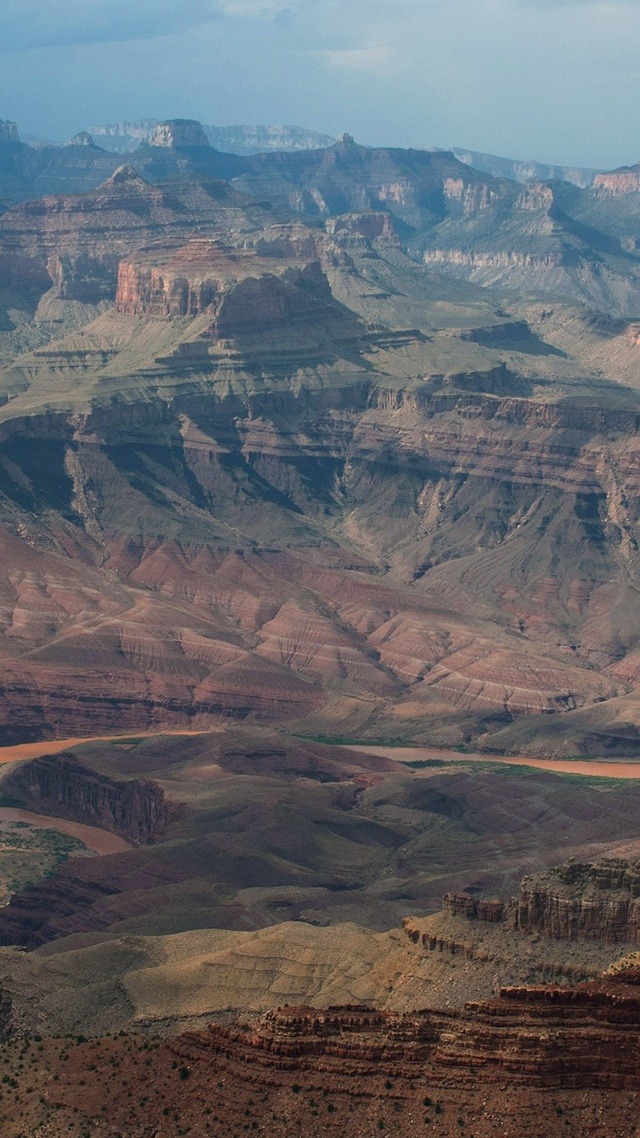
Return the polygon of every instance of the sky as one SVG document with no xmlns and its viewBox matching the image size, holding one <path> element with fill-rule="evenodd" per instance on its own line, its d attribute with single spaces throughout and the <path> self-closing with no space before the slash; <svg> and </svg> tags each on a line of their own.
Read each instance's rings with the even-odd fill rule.
<svg viewBox="0 0 640 1138">
<path fill-rule="evenodd" d="M 123 119 L 187 117 L 215 124 L 282 123 L 306 126 L 334 135 L 347 131 L 365 145 L 464 147 L 512 157 L 608 169 L 640 159 L 639 71 L 640 49 L 640 0 L 205 0 L 0 0 L 0 118 L 16 121 L 22 132 L 64 141 L 81 129 Z"/>
</svg>

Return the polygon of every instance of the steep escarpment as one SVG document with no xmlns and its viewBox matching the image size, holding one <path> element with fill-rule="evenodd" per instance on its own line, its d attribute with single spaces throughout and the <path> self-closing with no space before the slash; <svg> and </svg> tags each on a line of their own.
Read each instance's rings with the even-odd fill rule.
<svg viewBox="0 0 640 1138">
<path fill-rule="evenodd" d="M 516 903 L 514 918 L 516 927 L 531 933 L 538 933 L 555 938 L 593 940 L 614 943 L 621 941 L 640 944 L 640 863 L 628 863 L 621 859 L 610 859 L 595 864 L 572 861 L 545 874 L 524 878 Z"/>
<path fill-rule="evenodd" d="M 180 813 L 180 806 L 166 800 L 163 790 L 156 783 L 136 779 L 118 781 L 86 767 L 69 751 L 39 758 L 18 766 L 2 784 L 4 791 L 18 798 L 29 808 L 107 829 L 136 844 L 154 841 Z"/>
<path fill-rule="evenodd" d="M 593 187 L 595 191 L 601 194 L 614 196 L 630 194 L 634 194 L 640 191 L 640 172 L 637 166 L 627 167 L 622 167 L 614 171 L 597 174 L 594 180 Z"/>
<path fill-rule="evenodd" d="M 640 942 L 640 863 L 609 857 L 591 863 L 574 859 L 552 868 L 523 878 L 517 896 L 504 900 L 478 897 L 468 892 L 448 893 L 443 898 L 443 913 L 472 922 L 499 924 L 506 930 L 512 930 L 556 940 L 594 942 L 607 945 L 622 943 L 630 947 Z M 413 942 L 431 950 L 447 947 L 432 930 L 423 932 L 413 919 L 404 922 L 405 933 Z M 459 942 L 457 949 L 465 953 L 467 947 Z M 456 945 L 450 941 L 451 950 L 456 951 Z"/>
<path fill-rule="evenodd" d="M 116 312 L 131 315 L 194 317 L 204 313 L 210 316 L 207 334 L 213 338 L 233 337 L 302 322 L 325 322 L 338 316 L 337 308 L 330 305 L 331 292 L 318 260 L 300 261 L 259 258 L 253 250 L 236 250 L 217 241 L 194 239 L 188 245 L 173 249 L 156 248 L 120 262 L 115 303 Z"/>
</svg>

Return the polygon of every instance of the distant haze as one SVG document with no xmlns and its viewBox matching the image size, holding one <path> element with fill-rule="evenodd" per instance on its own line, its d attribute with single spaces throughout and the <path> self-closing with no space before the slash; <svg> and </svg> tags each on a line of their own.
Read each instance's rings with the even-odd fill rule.
<svg viewBox="0 0 640 1138">
<path fill-rule="evenodd" d="M 637 61 L 640 56 L 640 0 L 588 2 L 584 0 L 322 0 L 131 0 L 2 0 L 0 15 L 0 118 L 16 120 L 23 133 L 64 140 L 93 122 L 186 116 L 219 124 L 246 122 L 297 123 L 334 137 L 347 129 L 361 142 L 372 145 L 469 147 L 474 150 L 567 165 L 610 168 L 640 159 L 640 123 L 637 112 Z"/>
</svg>

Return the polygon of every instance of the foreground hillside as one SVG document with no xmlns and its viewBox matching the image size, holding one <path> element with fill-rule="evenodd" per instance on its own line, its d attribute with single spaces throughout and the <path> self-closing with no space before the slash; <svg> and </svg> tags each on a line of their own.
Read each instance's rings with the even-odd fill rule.
<svg viewBox="0 0 640 1138">
<path fill-rule="evenodd" d="M 528 1135 L 565 1135 L 568 1129 L 590 1135 L 626 1136 L 636 1132 L 638 1080 L 638 967 L 630 966 L 570 993 L 555 989 L 504 989 L 497 1000 L 472 1004 L 456 1015 L 430 1010 L 397 1017 L 360 1006 L 336 1007 L 323 1014 L 306 1007 L 281 1008 L 258 1021 L 183 1035 L 167 1042 L 122 1033 L 106 1039 L 28 1037 L 3 1047 L 4 1077 L 0 1115 L 6 1135 L 91 1134 L 103 1136 L 240 1135 L 247 1133 L 333 1135 L 405 1134 L 408 1129 L 437 1134 L 520 1135 L 525 1118 Z M 549 1043 L 550 1033 L 564 1044 L 562 1053 Z"/>
</svg>

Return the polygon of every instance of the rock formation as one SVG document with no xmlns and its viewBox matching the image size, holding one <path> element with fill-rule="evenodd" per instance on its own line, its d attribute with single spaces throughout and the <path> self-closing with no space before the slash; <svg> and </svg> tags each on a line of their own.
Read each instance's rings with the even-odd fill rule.
<svg viewBox="0 0 640 1138">
<path fill-rule="evenodd" d="M 97 826 L 118 834 L 135 844 L 150 842 L 159 837 L 169 824 L 179 816 L 180 808 L 174 803 L 167 802 L 161 788 L 153 782 L 138 780 L 118 781 L 83 766 L 73 754 L 64 752 L 54 755 L 44 756 L 17 767 L 2 786 L 18 798 L 29 808 Z"/>
<path fill-rule="evenodd" d="M 6 120 L 0 120 L 0 144 L 10 144 L 19 142 L 19 136 L 16 123 Z"/>
<path fill-rule="evenodd" d="M 154 247 L 120 263 L 115 305 L 118 312 L 129 315 L 166 316 L 197 316 L 206 312 L 210 317 L 209 334 L 218 339 L 259 332 L 304 321 L 325 322 L 337 316 L 339 311 L 330 305 L 331 291 L 317 259 L 307 262 L 292 259 L 281 266 L 275 259 L 260 258 L 251 250 L 238 250 L 215 241 L 194 238 L 188 245 L 177 248 Z"/>
<path fill-rule="evenodd" d="M 621 858 L 605 858 L 596 862 L 581 862 L 573 859 L 549 870 L 523 878 L 518 895 L 506 901 L 483 899 L 466 892 L 445 894 L 442 905 L 443 912 L 472 921 L 503 923 L 506 928 L 565 941 L 594 941 L 604 944 L 640 944 L 640 862 L 628 862 Z M 437 938 L 422 932 L 412 919 L 404 922 L 406 935 L 414 942 L 430 949 L 441 948 Z"/>
<path fill-rule="evenodd" d="M 396 1077 L 413 1077 L 426 1065 L 436 1080 L 443 1067 L 453 1072 L 471 1071 L 476 1079 L 481 1072 L 483 1085 L 508 1078 L 511 1083 L 556 1087 L 640 1090 L 640 969 L 633 968 L 571 990 L 555 988 L 508 988 L 501 991 L 499 999 L 469 1005 L 456 1015 L 431 1010 L 397 1015 L 362 1007 L 330 1008 L 324 1012 L 309 1008 L 284 1008 L 266 1015 L 252 1032 L 212 1026 L 209 1036 L 187 1036 L 188 1042 L 198 1050 L 220 1052 L 242 1064 L 293 1070 L 332 1071 L 359 1076 L 373 1076 L 378 1065 Z"/>
<path fill-rule="evenodd" d="M 626 942 L 640 944 L 640 862 L 630 864 L 621 859 L 608 859 L 597 863 L 569 862 L 545 874 L 524 878 L 518 895 L 514 917 L 516 927 L 526 931 L 569 940 L 578 939 L 603 941 L 607 943 Z"/>
<path fill-rule="evenodd" d="M 209 141 L 201 124 L 196 120 L 176 119 L 158 123 L 150 137 L 149 144 L 153 146 L 171 148 L 209 147 Z"/>
<path fill-rule="evenodd" d="M 640 168 L 636 167 L 624 167 L 612 172 L 597 174 L 593 183 L 595 191 L 605 195 L 617 196 L 637 193 L 640 189 Z"/>
<path fill-rule="evenodd" d="M 203 129 L 211 146 L 219 150 L 242 155 L 272 151 L 288 151 L 317 149 L 330 146 L 335 142 L 334 138 L 316 131 L 301 127 L 281 125 L 254 125 L 216 126 L 204 123 Z M 142 142 L 150 140 L 158 123 L 154 118 L 135 121 L 126 121 L 90 127 L 89 132 L 100 140 L 100 146 L 121 153 L 128 153 L 137 149 Z"/>
<path fill-rule="evenodd" d="M 526 1117 L 527 1133 L 559 1138 L 567 1133 L 567 1124 L 581 1133 L 631 1134 L 636 1124 L 638 1083 L 638 969 L 621 980 L 605 980 L 569 997 L 553 990 L 504 992 L 500 1000 L 470 1006 L 457 1016 L 426 1010 L 401 1016 L 383 1015 L 363 1006 L 337 1006 L 323 1013 L 309 1006 L 282 1008 L 259 1021 L 188 1032 L 170 1039 L 150 1039 L 141 1034 L 54 1038 L 10 1039 L 3 1049 L 5 1071 L 0 1123 L 10 1138 L 26 1131 L 58 1130 L 77 1138 L 94 1128 L 141 1138 L 151 1130 L 160 1138 L 170 1138 L 177 1128 L 191 1132 L 220 1130 L 232 1138 L 240 1138 L 249 1128 L 281 1138 L 299 1130 L 312 1138 L 338 1138 L 346 1131 L 360 1138 L 382 1131 L 395 1137 L 433 1128 L 446 1138 L 464 1131 L 487 1138 L 498 1133 L 519 1133 Z M 21 1103 L 17 1119 L 12 1091 L 17 1091 Z M 28 1071 L 29 1091 L 22 1090 L 25 1067 Z"/>
<path fill-rule="evenodd" d="M 96 145 L 90 133 L 86 131 L 81 131 L 71 138 L 68 144 L 70 146 L 95 147 Z"/>
</svg>

